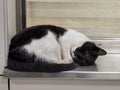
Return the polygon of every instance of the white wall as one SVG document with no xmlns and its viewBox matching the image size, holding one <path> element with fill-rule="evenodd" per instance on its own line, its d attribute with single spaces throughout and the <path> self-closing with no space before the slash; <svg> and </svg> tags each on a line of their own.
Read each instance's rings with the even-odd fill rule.
<svg viewBox="0 0 120 90">
<path fill-rule="evenodd" d="M 4 35 L 4 21 L 3 8 L 3 0 L 0 0 L 0 50 L 1 48 L 0 53 L 0 74 L 2 74 L 3 69 L 5 65 L 5 48 Z"/>
<path fill-rule="evenodd" d="M 8 89 L 7 84 L 7 79 L 6 79 L 1 75 L 3 75 L 3 71 L 5 64 L 5 48 L 4 35 L 4 20 L 3 7 L 3 0 L 0 0 L 0 90 L 7 90 Z"/>
</svg>

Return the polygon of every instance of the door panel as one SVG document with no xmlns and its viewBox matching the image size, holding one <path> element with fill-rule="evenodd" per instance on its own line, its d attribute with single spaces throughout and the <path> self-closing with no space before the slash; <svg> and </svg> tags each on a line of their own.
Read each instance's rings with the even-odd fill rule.
<svg viewBox="0 0 120 90">
<path fill-rule="evenodd" d="M 106 89 L 113 90 L 118 90 L 120 89 L 119 82 L 115 81 L 101 81 L 83 80 L 77 79 L 79 80 L 70 79 L 72 80 L 64 79 L 43 79 L 35 78 L 37 79 L 33 78 L 35 79 L 29 78 L 27 79 L 23 78 L 19 78 L 21 79 L 15 78 L 17 79 L 11 79 L 11 90 L 89 90 L 87 89 L 92 90 L 97 90 L 95 89 L 99 90 L 104 89 L 108 90 Z"/>
<path fill-rule="evenodd" d="M 8 82 L 7 84 L 7 79 L 3 78 L 3 76 L 0 76 L 0 90 L 8 90 L 8 84 L 7 86 Z"/>
<path fill-rule="evenodd" d="M 5 35 L 4 30 L 5 30 L 4 25 L 4 15 L 3 11 L 4 13 L 3 6 L 3 0 L 0 0 L 0 50 L 1 48 L 0 53 L 0 74 L 4 73 L 3 72 L 3 69 L 5 65 L 5 38 L 4 40 Z"/>
</svg>

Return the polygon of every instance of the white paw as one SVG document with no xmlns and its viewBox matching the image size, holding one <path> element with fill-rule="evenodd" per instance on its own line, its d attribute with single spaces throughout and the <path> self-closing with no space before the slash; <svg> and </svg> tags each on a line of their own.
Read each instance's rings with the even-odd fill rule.
<svg viewBox="0 0 120 90">
<path fill-rule="evenodd" d="M 61 64 L 69 64 L 73 62 L 71 60 L 67 61 L 69 60 L 60 60 L 60 61 L 56 63 Z"/>
</svg>

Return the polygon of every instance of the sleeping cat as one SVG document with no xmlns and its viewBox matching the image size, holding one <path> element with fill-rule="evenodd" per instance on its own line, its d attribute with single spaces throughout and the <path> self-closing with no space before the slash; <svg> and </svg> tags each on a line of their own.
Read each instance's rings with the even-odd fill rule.
<svg viewBox="0 0 120 90">
<path fill-rule="evenodd" d="M 8 60 L 7 67 L 10 69 L 20 71 L 39 72 L 57 72 L 69 70 L 76 68 L 79 65 L 86 66 L 95 64 L 95 61 L 99 55 L 105 55 L 106 53 L 106 51 L 96 46 L 89 38 L 84 35 L 83 34 L 71 29 L 66 29 L 58 26 L 50 25 L 37 25 L 39 26 L 35 26 L 28 28 L 27 28 L 16 35 L 12 38 L 9 49 Z"/>
</svg>

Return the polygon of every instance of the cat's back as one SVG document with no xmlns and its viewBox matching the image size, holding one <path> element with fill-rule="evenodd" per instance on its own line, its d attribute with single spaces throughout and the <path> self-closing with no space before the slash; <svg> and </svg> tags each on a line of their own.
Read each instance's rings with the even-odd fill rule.
<svg viewBox="0 0 120 90">
<path fill-rule="evenodd" d="M 10 46 L 10 49 L 22 46 L 23 45 L 30 43 L 33 39 L 39 39 L 47 35 L 49 30 L 51 32 L 56 36 L 54 37 L 58 38 L 63 35 L 64 35 L 64 34 L 67 30 L 61 27 L 56 26 L 52 25 L 36 25 L 38 26 L 34 26 L 27 28 L 26 28 L 12 38 Z"/>
<path fill-rule="evenodd" d="M 72 42 L 76 41 L 75 42 L 81 41 L 79 42 L 84 41 L 89 41 L 89 38 L 87 36 L 82 33 L 72 29 L 67 29 L 67 31 L 64 35 L 64 36 L 60 38 L 68 40 Z"/>
</svg>

